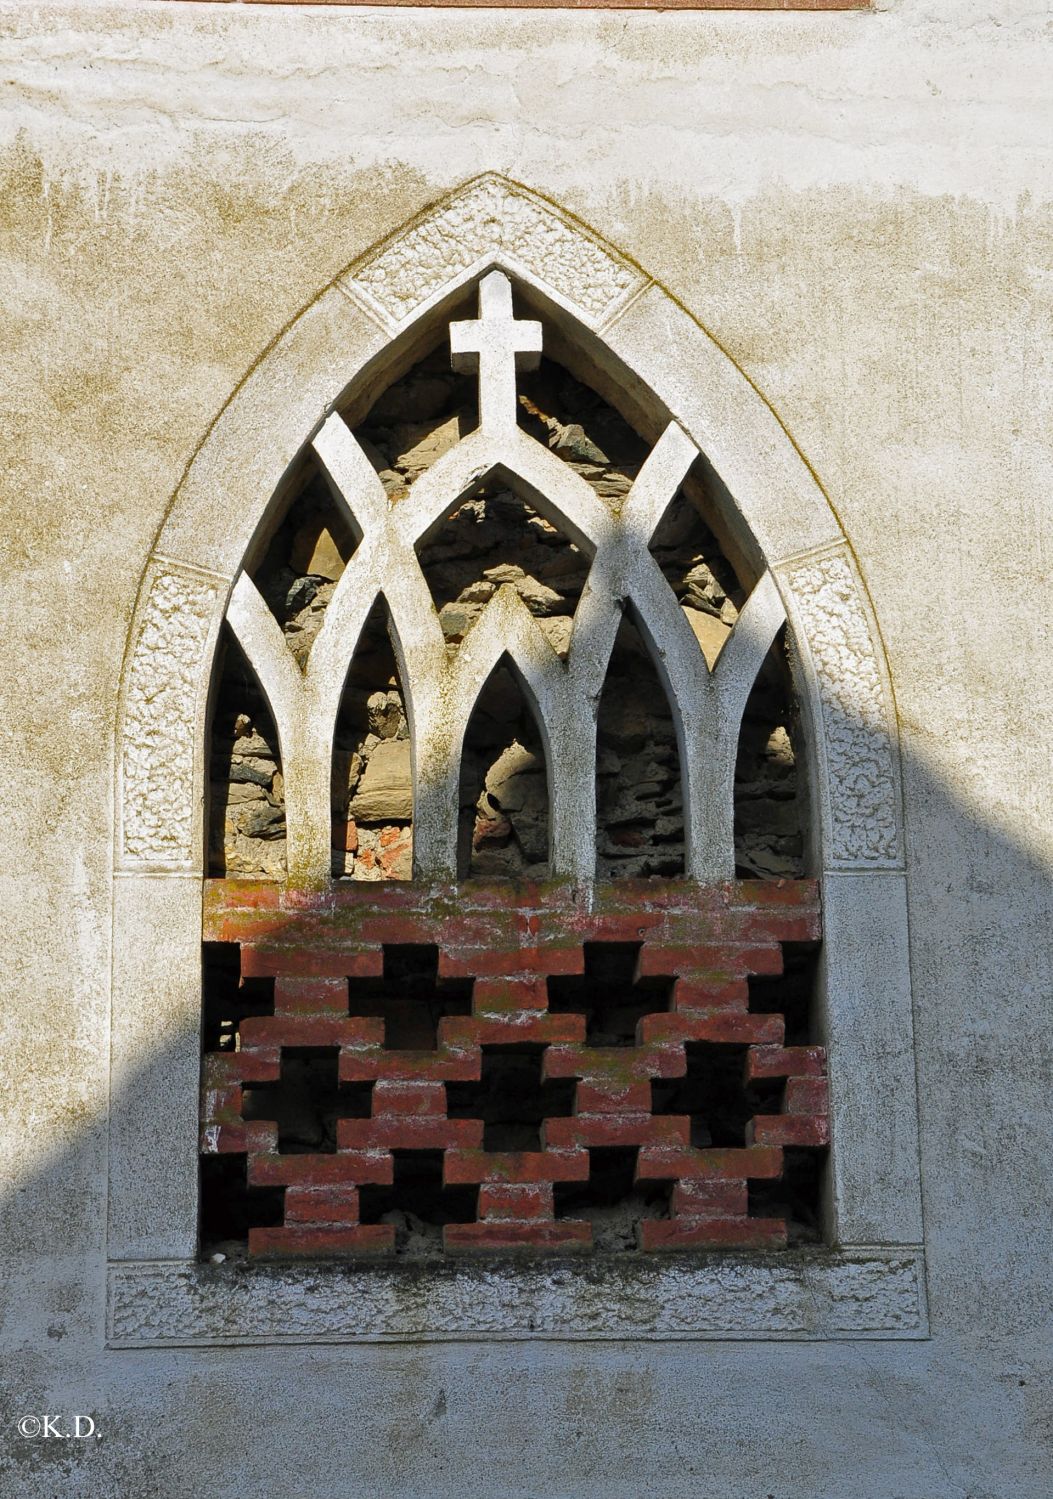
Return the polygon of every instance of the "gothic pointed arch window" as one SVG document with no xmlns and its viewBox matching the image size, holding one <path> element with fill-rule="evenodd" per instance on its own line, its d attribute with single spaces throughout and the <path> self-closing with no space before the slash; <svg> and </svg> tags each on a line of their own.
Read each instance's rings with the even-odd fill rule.
<svg viewBox="0 0 1053 1499">
<path fill-rule="evenodd" d="M 365 259 L 298 320 L 233 400 L 192 465 L 147 569 L 128 654 L 119 751 L 110 1193 L 111 1339 L 115 1344 L 498 1333 L 675 1336 L 923 1333 L 912 1048 L 894 726 L 875 624 L 835 517 L 768 410 L 698 327 L 634 266 L 526 191 L 487 177 Z M 167 1052 L 143 1038 L 146 1013 L 160 1016 Z"/>
<path fill-rule="evenodd" d="M 442 320 L 439 345 L 377 399 L 353 429 L 339 410 L 327 419 L 290 480 L 258 566 L 240 571 L 226 612 L 226 656 L 213 722 L 213 859 L 221 875 L 208 888 L 203 1140 L 203 1250 L 263 1256 L 757 1248 L 819 1238 L 818 1164 L 829 1137 L 824 1049 L 809 1031 L 808 955 L 820 936 L 816 885 L 804 876 L 780 594 L 767 571 L 749 581 L 734 571 L 708 522 L 697 447 L 673 420 L 648 445 L 608 403 L 544 353 L 543 322 L 516 310 L 510 278 L 496 269 L 477 282 L 478 316 Z M 302 892 L 295 917 L 279 909 L 287 889 Z"/>
</svg>

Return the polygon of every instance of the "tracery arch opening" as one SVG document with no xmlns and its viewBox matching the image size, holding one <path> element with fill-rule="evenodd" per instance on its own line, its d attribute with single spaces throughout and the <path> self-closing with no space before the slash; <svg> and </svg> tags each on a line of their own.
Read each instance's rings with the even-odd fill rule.
<svg viewBox="0 0 1053 1499">
<path fill-rule="evenodd" d="M 549 871 L 550 829 L 549 766 L 544 737 L 513 665 L 502 657 L 479 694 L 466 731 L 461 755 L 458 872 L 460 878 L 516 878 L 547 879 Z"/>
</svg>

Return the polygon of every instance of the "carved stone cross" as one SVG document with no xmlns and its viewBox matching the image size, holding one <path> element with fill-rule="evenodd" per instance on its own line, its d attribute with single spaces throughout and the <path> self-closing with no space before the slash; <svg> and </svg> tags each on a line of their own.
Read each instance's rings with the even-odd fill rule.
<svg viewBox="0 0 1053 1499">
<path fill-rule="evenodd" d="M 539 322 L 514 319 L 512 309 L 511 285 L 507 277 L 499 271 L 492 271 L 480 282 L 480 316 L 478 320 L 450 323 L 450 338 L 453 369 L 463 372 L 479 371 L 479 425 L 485 430 L 505 429 L 516 426 L 516 370 L 537 368 L 542 347 L 542 328 Z"/>
</svg>

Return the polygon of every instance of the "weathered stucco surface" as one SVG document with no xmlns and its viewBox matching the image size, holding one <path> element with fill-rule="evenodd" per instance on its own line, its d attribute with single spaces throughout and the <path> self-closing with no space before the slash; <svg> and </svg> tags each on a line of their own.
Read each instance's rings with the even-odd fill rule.
<svg viewBox="0 0 1053 1499">
<path fill-rule="evenodd" d="M 84 2 L 0 5 L 3 300 L 6 855 L 3 866 L 5 1116 L 2 1491 L 18 1496 L 363 1495 L 704 1495 L 713 1499 L 932 1499 L 1053 1493 L 1048 1278 L 1051 1022 L 1049 571 L 1053 545 L 1049 484 L 1053 389 L 1048 18 L 1043 7 L 904 0 L 872 13 L 815 15 L 391 12 Z M 129 1350 L 104 1348 L 113 756 L 123 656 L 142 571 L 171 494 L 218 411 L 280 331 L 350 260 L 430 203 L 481 171 L 505 172 L 573 211 L 654 276 L 704 324 L 768 399 L 828 492 L 859 562 L 887 648 L 901 728 L 931 1340 L 926 1342 L 503 1343 Z M 14 1423 L 32 1412 L 93 1414 L 98 1441 L 21 1439 Z M 165 1035 L 134 1081 L 164 1094 Z"/>
</svg>

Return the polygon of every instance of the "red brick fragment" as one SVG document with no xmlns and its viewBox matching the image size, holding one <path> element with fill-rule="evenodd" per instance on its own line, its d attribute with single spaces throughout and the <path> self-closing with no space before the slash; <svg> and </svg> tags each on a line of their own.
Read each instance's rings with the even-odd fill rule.
<svg viewBox="0 0 1053 1499">
<path fill-rule="evenodd" d="M 446 1085 L 442 1082 L 427 1081 L 413 1082 L 383 1079 L 375 1084 L 372 1096 L 372 1112 L 374 1118 L 382 1118 L 412 1116 L 417 1117 L 446 1118 Z"/>
<path fill-rule="evenodd" d="M 495 817 L 484 817 L 480 815 L 476 817 L 473 830 L 472 843 L 473 850 L 477 850 L 484 846 L 487 841 L 499 841 L 510 836 L 513 830 L 511 821 L 507 818 L 499 816 Z"/>
<path fill-rule="evenodd" d="M 542 1250 L 568 1252 L 577 1252 L 589 1250 L 592 1244 L 592 1229 L 590 1223 L 574 1221 L 538 1222 L 488 1222 L 449 1224 L 443 1230 L 444 1248 L 449 1252 L 505 1252 Z"/>
<path fill-rule="evenodd" d="M 672 1189 L 671 1208 L 673 1216 L 679 1218 L 737 1218 L 746 1216 L 748 1209 L 748 1183 L 744 1180 L 693 1179 L 677 1182 Z"/>
<path fill-rule="evenodd" d="M 748 1079 L 787 1076 L 824 1076 L 826 1068 L 826 1054 L 823 1046 L 784 1047 L 777 1045 L 759 1045 L 751 1048 L 747 1056 L 746 1073 Z"/>
<path fill-rule="evenodd" d="M 331 839 L 331 846 L 334 850 L 352 853 L 357 852 L 359 840 L 357 825 L 353 820 L 334 819 L 332 824 Z"/>
<path fill-rule="evenodd" d="M 639 1150 L 635 1175 L 638 1180 L 680 1180 L 701 1178 L 730 1180 L 749 1179 L 774 1179 L 782 1175 L 783 1161 L 781 1148 L 756 1145 L 745 1148 L 698 1148 L 687 1146 L 681 1148 L 650 1144 Z"/>
<path fill-rule="evenodd" d="M 733 1248 L 756 1249 L 785 1247 L 786 1229 L 784 1220 L 741 1217 L 645 1219 L 639 1225 L 640 1248 L 649 1251 L 661 1251 L 681 1249 Z"/>
<path fill-rule="evenodd" d="M 344 1227 L 302 1225 L 253 1228 L 249 1230 L 249 1254 L 255 1257 L 278 1255 L 285 1257 L 322 1258 L 342 1257 L 351 1254 L 385 1254 L 394 1252 L 395 1230 L 394 1225 L 373 1224 L 364 1226 Z"/>
<path fill-rule="evenodd" d="M 290 1186 L 285 1190 L 284 1215 L 287 1224 L 309 1224 L 351 1226 L 359 1222 L 359 1189 L 353 1185 L 332 1185 L 321 1187 Z"/>
<path fill-rule="evenodd" d="M 248 1158 L 248 1181 L 250 1186 L 287 1186 L 320 1187 L 341 1184 L 347 1185 L 366 1184 L 390 1185 L 393 1180 L 393 1159 L 388 1151 L 363 1149 L 321 1154 L 250 1154 Z"/>
<path fill-rule="evenodd" d="M 274 981 L 275 1016 L 315 1016 L 348 1017 L 348 984 L 345 978 L 306 978 L 278 977 Z"/>
<path fill-rule="evenodd" d="M 574 1111 L 576 1115 L 593 1115 L 650 1116 L 652 1104 L 652 1087 L 650 1081 L 636 1082 L 625 1082 L 619 1079 L 593 1079 L 587 1082 L 579 1081 L 575 1090 Z"/>
<path fill-rule="evenodd" d="M 829 1122 L 826 1115 L 783 1115 L 756 1115 L 747 1126 L 747 1139 L 761 1146 L 821 1147 L 829 1144 Z"/>
<path fill-rule="evenodd" d="M 483 1126 L 482 1120 L 404 1117 L 393 1116 L 373 1119 L 338 1119 L 337 1124 L 338 1149 L 356 1152 L 382 1149 L 423 1150 L 437 1150 L 455 1147 L 470 1148 L 482 1146 Z"/>
<path fill-rule="evenodd" d="M 529 1184 L 485 1184 L 480 1186 L 478 1200 L 478 1216 L 481 1221 L 527 1222 L 537 1220 L 553 1221 L 553 1188 L 551 1183 L 538 1182 Z"/>
<path fill-rule="evenodd" d="M 381 846 L 377 857 L 377 861 L 384 876 L 389 879 L 408 879 L 411 873 L 412 847 L 412 832 L 407 828 L 394 827 L 382 830 L 380 837 Z"/>
<path fill-rule="evenodd" d="M 828 1113 L 828 1083 L 825 1078 L 807 1077 L 789 1077 L 785 1086 L 783 1109 L 786 1114 L 815 1114 L 819 1115 Z"/>
<path fill-rule="evenodd" d="M 493 1152 L 480 1149 L 448 1149 L 444 1157 L 443 1180 L 445 1185 L 488 1183 L 510 1185 L 526 1185 L 549 1182 L 585 1181 L 589 1178 L 590 1164 L 588 1152 L 583 1149 L 550 1149 L 538 1152 Z"/>
</svg>

